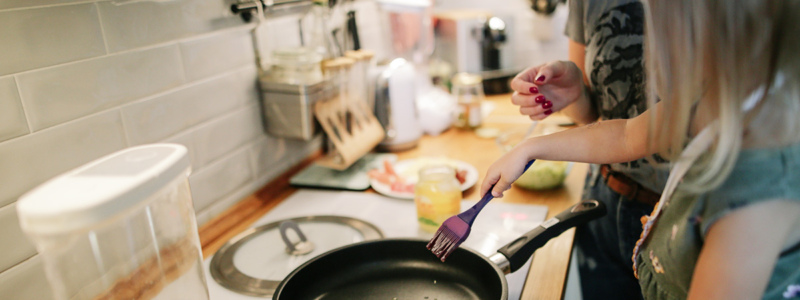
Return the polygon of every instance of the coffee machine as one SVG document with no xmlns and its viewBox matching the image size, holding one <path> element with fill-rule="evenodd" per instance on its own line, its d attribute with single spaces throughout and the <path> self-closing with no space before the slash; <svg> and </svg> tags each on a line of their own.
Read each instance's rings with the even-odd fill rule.
<svg viewBox="0 0 800 300">
<path fill-rule="evenodd" d="M 435 29 L 436 43 L 436 52 L 434 56 L 450 65 L 455 73 L 462 72 L 480 74 L 484 79 L 484 89 L 486 93 L 491 94 L 506 92 L 508 88 L 506 80 L 514 75 L 519 71 L 512 64 L 512 49 L 507 46 L 511 23 L 511 17 L 498 17 L 487 11 L 479 10 L 449 10 L 437 12 L 434 16 L 437 24 Z M 499 79 L 498 84 L 493 84 Z"/>
</svg>

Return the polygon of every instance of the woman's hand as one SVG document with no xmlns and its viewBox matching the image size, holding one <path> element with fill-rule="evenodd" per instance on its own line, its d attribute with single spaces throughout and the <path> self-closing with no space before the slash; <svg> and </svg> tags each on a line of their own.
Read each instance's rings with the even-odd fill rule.
<svg viewBox="0 0 800 300">
<path fill-rule="evenodd" d="M 530 145 L 532 138 L 522 142 L 516 146 L 510 151 L 501 157 L 490 166 L 480 188 L 480 195 L 484 195 L 490 191 L 495 198 L 501 198 L 504 191 L 510 189 L 512 183 L 521 176 L 527 163 L 531 160 L 530 156 L 531 152 Z"/>
<path fill-rule="evenodd" d="M 511 82 L 510 86 L 515 91 L 512 96 L 512 103 L 520 107 L 520 113 L 527 115 L 534 120 L 540 120 L 557 111 L 581 99 L 588 99 L 585 94 L 585 89 L 582 71 L 572 61 L 556 61 L 529 68 L 518 74 Z"/>
</svg>

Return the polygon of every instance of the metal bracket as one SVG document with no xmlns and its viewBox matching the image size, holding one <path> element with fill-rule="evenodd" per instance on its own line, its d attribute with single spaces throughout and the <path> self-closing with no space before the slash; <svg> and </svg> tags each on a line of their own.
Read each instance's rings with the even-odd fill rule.
<svg viewBox="0 0 800 300">
<path fill-rule="evenodd" d="M 258 5 L 261 5 L 264 10 L 265 16 L 270 17 L 276 17 L 294 14 L 305 14 L 311 8 L 313 4 L 311 0 L 276 0 L 272 1 L 258 0 L 241 0 L 237 3 L 232 4 L 230 8 L 232 13 L 240 15 L 245 22 L 250 22 L 257 12 Z"/>
</svg>

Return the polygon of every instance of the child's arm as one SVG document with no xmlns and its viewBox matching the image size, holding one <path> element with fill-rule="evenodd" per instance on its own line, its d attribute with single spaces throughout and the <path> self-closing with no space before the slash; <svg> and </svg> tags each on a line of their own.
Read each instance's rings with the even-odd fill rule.
<svg viewBox="0 0 800 300">
<path fill-rule="evenodd" d="M 695 268 L 689 292 L 688 299 L 761 299 L 764 293 L 780 252 L 797 244 L 800 239 L 800 203 L 786 201 L 768 201 L 741 208 L 723 217 L 712 225 L 709 230 Z"/>
<path fill-rule="evenodd" d="M 527 139 L 520 143 L 494 163 L 489 169 L 481 187 L 481 195 L 485 194 L 493 184 L 497 183 L 492 191 L 494 197 L 502 197 L 502 192 L 508 189 L 512 183 L 521 175 L 527 162 L 533 159 L 595 163 L 618 163 L 631 161 L 652 154 L 648 149 L 647 144 L 648 128 L 652 112 L 648 110 L 635 118 L 627 120 L 615 120 L 603 121 L 549 135 Z"/>
</svg>

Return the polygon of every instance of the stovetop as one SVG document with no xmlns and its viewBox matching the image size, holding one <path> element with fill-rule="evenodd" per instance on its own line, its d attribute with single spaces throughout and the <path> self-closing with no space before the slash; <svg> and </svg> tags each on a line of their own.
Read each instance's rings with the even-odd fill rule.
<svg viewBox="0 0 800 300">
<path fill-rule="evenodd" d="M 397 199 L 369 193 L 325 190 L 300 189 L 252 225 L 255 227 L 289 218 L 318 215 L 335 215 L 356 218 L 373 224 L 381 230 L 386 238 L 411 237 L 429 239 L 432 235 L 417 228 L 416 213 L 413 200 Z M 547 215 L 547 206 L 492 202 L 484 208 L 474 223 L 469 237 L 461 246 L 471 248 L 486 256 L 493 254 L 501 247 L 542 223 Z M 266 299 L 236 293 L 221 286 L 210 276 L 209 267 L 212 256 L 203 261 L 211 300 L 243 300 Z M 530 266 L 530 261 L 523 268 L 506 276 L 509 287 L 509 299 L 518 300 Z M 462 204 L 462 211 L 472 206 L 476 201 L 464 200 Z"/>
</svg>

